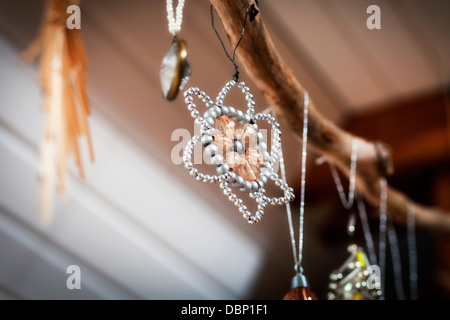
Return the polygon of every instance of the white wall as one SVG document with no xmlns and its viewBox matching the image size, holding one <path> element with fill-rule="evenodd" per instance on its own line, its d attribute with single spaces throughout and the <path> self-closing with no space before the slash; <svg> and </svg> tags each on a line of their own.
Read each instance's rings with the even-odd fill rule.
<svg viewBox="0 0 450 320">
<path fill-rule="evenodd" d="M 96 159 L 93 165 L 85 159 L 86 181 L 80 181 L 71 165 L 68 200 L 56 197 L 53 225 L 46 229 L 38 223 L 38 196 L 39 186 L 37 177 L 38 155 L 43 119 L 41 108 L 41 95 L 36 67 L 20 64 L 18 51 L 4 37 L 0 36 L 0 294 L 0 298 L 55 299 L 123 299 L 238 299 L 248 294 L 262 258 L 260 250 L 256 243 L 221 217 L 214 207 L 206 203 L 193 191 L 178 183 L 173 175 L 121 133 L 110 123 L 95 113 L 90 119 Z M 66 286 L 66 267 L 72 264 L 80 265 L 82 273 L 82 290 L 68 290 Z M 93 104 L 102 102 L 102 97 L 93 96 Z"/>
</svg>

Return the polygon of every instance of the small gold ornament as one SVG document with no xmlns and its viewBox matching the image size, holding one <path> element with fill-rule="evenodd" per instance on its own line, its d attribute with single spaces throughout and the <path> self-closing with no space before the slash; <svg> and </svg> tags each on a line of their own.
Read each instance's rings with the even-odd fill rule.
<svg viewBox="0 0 450 320">
<path fill-rule="evenodd" d="M 338 270 L 333 272 L 330 276 L 330 282 L 329 287 L 328 300 L 379 300 L 382 296 L 382 292 L 380 285 L 379 273 L 377 274 L 376 270 L 379 266 L 372 266 L 362 248 L 360 248 L 354 244 L 352 244 L 346 249 L 350 252 L 350 256 Z M 375 273 L 371 272 L 375 270 Z"/>
</svg>

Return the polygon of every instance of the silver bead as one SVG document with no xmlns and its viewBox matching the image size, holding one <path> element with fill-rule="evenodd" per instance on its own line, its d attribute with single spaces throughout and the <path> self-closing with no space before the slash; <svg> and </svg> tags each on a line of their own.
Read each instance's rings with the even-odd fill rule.
<svg viewBox="0 0 450 320">
<path fill-rule="evenodd" d="M 250 123 L 251 121 L 251 116 L 249 114 L 245 114 L 243 118 L 243 121 L 246 123 Z"/>
<path fill-rule="evenodd" d="M 283 180 L 279 178 L 278 177 L 275 181 L 275 185 L 278 187 L 281 187 L 282 183 L 283 185 Z"/>
<path fill-rule="evenodd" d="M 215 154 L 217 153 L 218 149 L 216 145 L 211 143 L 206 148 L 205 146 L 204 152 L 203 152 L 205 156 L 210 158 Z"/>
<path fill-rule="evenodd" d="M 211 135 L 207 134 L 203 134 L 201 138 L 201 142 L 203 146 L 206 146 L 212 143 L 213 141 L 213 137 Z"/>
<path fill-rule="evenodd" d="M 258 215 L 260 217 L 264 216 L 264 211 L 262 210 L 257 210 L 255 213 L 255 214 L 258 218 Z"/>
<path fill-rule="evenodd" d="M 263 176 L 264 176 L 268 179 L 270 177 L 271 173 L 271 169 L 267 167 L 261 167 L 260 172 L 260 177 Z M 267 163 L 266 161 L 265 163 Z"/>
<path fill-rule="evenodd" d="M 228 188 L 224 188 L 223 190 L 223 194 L 226 196 L 230 196 L 232 193 L 231 189 L 227 187 Z"/>
<path fill-rule="evenodd" d="M 242 121 L 243 117 L 244 119 L 244 114 L 241 110 L 237 110 L 236 113 L 235 118 L 236 116 L 236 121 Z"/>
<path fill-rule="evenodd" d="M 214 111 L 210 109 L 209 110 L 209 116 L 213 118 L 214 119 L 218 117 L 218 114 Z"/>
<path fill-rule="evenodd" d="M 262 152 L 266 152 L 267 150 L 267 144 L 264 142 L 259 142 L 258 147 L 258 149 Z"/>
<path fill-rule="evenodd" d="M 243 200 L 241 199 L 237 199 L 235 203 L 233 204 L 237 207 L 241 207 L 243 204 Z"/>
<path fill-rule="evenodd" d="M 232 183 L 232 186 L 236 188 L 241 188 L 244 184 L 245 180 L 240 176 L 237 176 L 236 179 L 236 181 Z"/>
<path fill-rule="evenodd" d="M 261 153 L 261 154 L 263 158 L 264 161 L 269 162 L 270 162 L 271 158 L 270 153 L 266 152 L 268 151 L 264 151 L 262 152 Z"/>
<path fill-rule="evenodd" d="M 194 109 L 191 111 L 191 117 L 194 118 L 198 118 L 200 114 L 200 112 L 198 110 Z"/>
<path fill-rule="evenodd" d="M 216 170 L 219 175 L 227 173 L 230 169 L 228 165 L 225 163 L 222 164 L 216 168 Z"/>
<path fill-rule="evenodd" d="M 210 163 L 212 165 L 218 166 L 221 165 L 223 162 L 223 156 L 218 154 L 216 154 L 211 158 Z"/>
<path fill-rule="evenodd" d="M 230 196 L 229 194 L 228 200 L 234 203 L 235 202 L 237 201 L 237 195 L 235 194 L 231 194 Z"/>
<path fill-rule="evenodd" d="M 236 112 L 236 109 L 233 107 L 228 107 L 228 116 L 230 117 L 234 117 Z"/>
<path fill-rule="evenodd" d="M 260 187 L 257 181 L 252 181 L 251 184 L 251 190 L 256 191 L 260 188 Z"/>
<path fill-rule="evenodd" d="M 198 174 L 198 170 L 194 168 L 195 169 L 192 169 L 189 173 L 191 176 L 196 177 Z"/>
<path fill-rule="evenodd" d="M 222 115 L 228 116 L 229 112 L 229 111 L 228 107 L 224 106 L 221 107 L 222 111 Z"/>
<path fill-rule="evenodd" d="M 243 205 L 239 207 L 239 212 L 241 213 L 245 213 L 247 211 L 247 207 L 244 205 Z"/>
<path fill-rule="evenodd" d="M 267 184 L 268 180 L 267 176 L 261 175 L 260 175 L 258 179 L 263 186 L 266 184 Z"/>
<path fill-rule="evenodd" d="M 255 123 L 254 122 L 253 126 L 258 133 L 258 131 L 259 129 L 257 124 Z"/>
<path fill-rule="evenodd" d="M 250 181 L 245 181 L 244 184 L 243 189 L 244 187 L 244 192 L 247 192 L 251 191 L 252 187 L 252 185 Z"/>
<path fill-rule="evenodd" d="M 186 169 L 190 169 L 193 168 L 193 163 L 191 162 L 185 162 L 184 166 Z"/>
<path fill-rule="evenodd" d="M 261 143 L 264 139 L 264 134 L 263 136 L 262 132 L 258 132 L 257 135 L 258 142 L 259 142 Z"/>
<path fill-rule="evenodd" d="M 209 126 L 214 127 L 215 122 L 213 118 L 209 116 L 205 118 L 204 117 L 204 122 L 209 125 Z"/>
<path fill-rule="evenodd" d="M 234 150 L 239 153 L 243 152 L 244 150 L 244 146 L 243 146 L 241 141 L 237 140 L 235 140 L 234 143 Z"/>
<path fill-rule="evenodd" d="M 217 117 L 221 116 L 222 113 L 221 108 L 215 105 L 213 106 L 209 109 L 210 111 L 215 113 L 216 114 L 216 118 Z"/>
<path fill-rule="evenodd" d="M 262 202 L 258 204 L 258 209 L 260 210 L 264 210 L 266 207 L 267 206 L 266 203 Z"/>
<path fill-rule="evenodd" d="M 261 169 L 266 168 L 271 168 L 272 166 L 271 162 L 269 161 L 263 161 L 263 164 Z"/>
<path fill-rule="evenodd" d="M 227 181 L 228 181 L 232 183 L 236 181 L 236 177 L 237 177 L 236 173 L 232 172 L 228 172 L 227 174 L 228 176 Z"/>
<path fill-rule="evenodd" d="M 211 111 L 207 110 L 203 113 L 203 118 L 211 117 L 210 116 L 210 112 Z"/>
</svg>

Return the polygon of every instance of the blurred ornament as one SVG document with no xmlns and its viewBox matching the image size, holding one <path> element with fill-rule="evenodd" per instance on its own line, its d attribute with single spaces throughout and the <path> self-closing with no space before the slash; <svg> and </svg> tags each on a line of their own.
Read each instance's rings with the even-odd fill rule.
<svg viewBox="0 0 450 320">
<path fill-rule="evenodd" d="M 330 276 L 330 282 L 329 287 L 328 300 L 379 300 L 382 296 L 382 292 L 380 288 L 380 281 L 378 272 L 372 273 L 379 267 L 375 266 L 371 266 L 367 257 L 363 250 L 354 244 L 352 244 L 347 248 L 350 253 L 350 256 L 339 269 L 333 272 Z"/>
<path fill-rule="evenodd" d="M 189 62 L 187 58 L 187 46 L 185 41 L 178 38 L 177 34 L 181 29 L 183 15 L 183 11 L 185 0 L 179 0 L 174 15 L 173 2 L 172 0 L 166 0 L 166 4 L 168 24 L 168 28 L 173 37 L 172 45 L 169 51 L 163 59 L 160 71 L 160 80 L 164 98 L 169 101 L 174 100 L 188 81 L 191 75 L 191 70 Z"/>
<path fill-rule="evenodd" d="M 303 273 L 297 273 L 293 278 L 291 282 L 291 288 L 292 288 L 283 298 L 283 300 L 318 300 L 317 296 L 309 289 L 309 285 L 307 280 Z"/>
<path fill-rule="evenodd" d="M 162 61 L 160 72 L 160 79 L 164 98 L 169 101 L 174 100 L 177 96 L 179 91 L 183 89 L 184 86 L 188 81 L 191 75 L 191 70 L 189 62 L 187 58 L 187 49 L 186 42 L 175 37 L 169 51 Z"/>
<path fill-rule="evenodd" d="M 91 114 L 86 87 L 86 72 L 88 65 L 88 61 L 82 40 L 77 29 L 69 29 L 66 24 L 67 17 L 66 10 L 71 5 L 80 3 L 79 1 L 61 0 L 46 0 L 45 20 L 39 36 L 24 52 L 23 57 L 28 62 L 40 54 L 39 70 L 44 96 L 45 130 L 41 148 L 39 175 L 41 187 L 40 198 L 41 221 L 47 225 L 51 222 L 53 192 L 57 174 L 59 182 L 59 189 L 62 193 L 66 190 L 67 160 L 69 155 L 74 154 L 79 175 L 82 179 L 84 175 L 78 143 L 78 138 L 84 135 L 87 139 L 90 157 L 93 162 L 93 152 L 87 118 Z"/>
</svg>

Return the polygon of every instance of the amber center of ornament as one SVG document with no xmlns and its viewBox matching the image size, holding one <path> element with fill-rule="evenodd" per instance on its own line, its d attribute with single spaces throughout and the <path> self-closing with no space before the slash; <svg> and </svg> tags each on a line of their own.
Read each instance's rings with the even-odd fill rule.
<svg viewBox="0 0 450 320">
<path fill-rule="evenodd" d="M 243 178 L 248 181 L 255 181 L 259 176 L 259 172 L 263 162 L 263 158 L 258 149 L 257 132 L 255 128 L 252 124 L 247 123 L 239 127 L 233 120 L 226 116 L 221 116 L 216 119 L 215 123 L 214 144 L 217 146 L 218 150 L 223 152 L 224 161 L 229 167 L 231 172 L 236 172 Z"/>
</svg>

